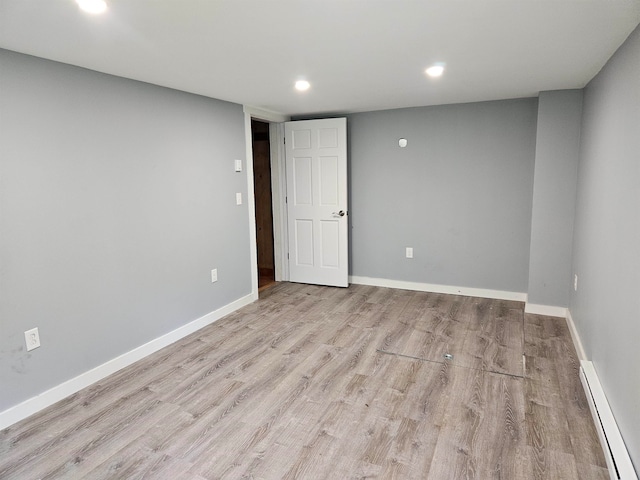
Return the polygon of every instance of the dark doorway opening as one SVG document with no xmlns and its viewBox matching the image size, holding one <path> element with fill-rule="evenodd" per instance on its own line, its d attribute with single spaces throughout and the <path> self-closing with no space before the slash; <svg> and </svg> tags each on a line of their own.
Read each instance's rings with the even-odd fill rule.
<svg viewBox="0 0 640 480">
<path fill-rule="evenodd" d="M 256 220 L 258 274 L 258 283 L 259 291 L 275 283 L 275 273 L 272 198 L 269 129 L 269 123 L 252 120 L 252 137 L 254 184 Z"/>
</svg>

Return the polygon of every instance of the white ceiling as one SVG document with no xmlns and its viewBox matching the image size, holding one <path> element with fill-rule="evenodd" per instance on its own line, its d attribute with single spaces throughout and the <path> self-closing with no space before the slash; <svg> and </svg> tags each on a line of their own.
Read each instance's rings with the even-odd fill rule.
<svg viewBox="0 0 640 480">
<path fill-rule="evenodd" d="M 583 87 L 598 71 L 640 21 L 640 0 L 107 0 L 110 9 L 103 16 L 91 16 L 80 11 L 73 0 L 0 0 L 0 47 L 104 72 L 290 115 L 361 111 L 534 96 L 540 91 Z M 423 70 L 434 62 L 446 62 L 445 76 L 435 80 L 426 77 Z M 312 88 L 303 94 L 293 90 L 293 81 L 303 77 L 311 81 Z"/>
</svg>

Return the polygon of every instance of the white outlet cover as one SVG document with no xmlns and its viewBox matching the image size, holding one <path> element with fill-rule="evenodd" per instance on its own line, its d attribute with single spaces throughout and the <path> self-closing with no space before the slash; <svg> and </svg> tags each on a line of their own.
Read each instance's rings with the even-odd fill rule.
<svg viewBox="0 0 640 480">
<path fill-rule="evenodd" d="M 214 283 L 218 281 L 218 278 L 217 269 L 212 269 L 211 272 L 211 282 Z"/>
<path fill-rule="evenodd" d="M 242 172 L 242 160 L 238 159 L 235 159 L 234 163 L 235 167 L 235 172 Z"/>
<path fill-rule="evenodd" d="M 24 332 L 27 351 L 30 351 L 36 348 L 40 347 L 40 343 L 38 327 L 31 329 Z"/>
<path fill-rule="evenodd" d="M 236 204 L 238 205 L 242 205 L 242 193 L 238 192 L 237 194 L 236 192 Z"/>
<path fill-rule="evenodd" d="M 406 247 L 406 258 L 413 258 L 413 248 L 411 247 Z"/>
</svg>

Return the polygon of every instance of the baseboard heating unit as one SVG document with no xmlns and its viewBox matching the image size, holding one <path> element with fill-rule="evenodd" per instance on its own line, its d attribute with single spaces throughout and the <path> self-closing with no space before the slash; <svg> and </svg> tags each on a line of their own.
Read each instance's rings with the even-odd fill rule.
<svg viewBox="0 0 640 480">
<path fill-rule="evenodd" d="M 580 376 L 604 452 L 611 480 L 639 480 L 623 440 L 593 365 L 591 361 L 581 361 Z"/>
</svg>

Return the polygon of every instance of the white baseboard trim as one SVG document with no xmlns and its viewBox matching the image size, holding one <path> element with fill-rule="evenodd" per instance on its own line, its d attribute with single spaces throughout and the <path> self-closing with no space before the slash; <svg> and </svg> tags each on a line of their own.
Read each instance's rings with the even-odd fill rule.
<svg viewBox="0 0 640 480">
<path fill-rule="evenodd" d="M 459 295 L 477 297 L 526 302 L 528 294 L 519 292 L 503 291 L 466 287 L 462 287 L 414 282 L 395 280 L 356 276 L 349 276 L 349 282 L 355 284 L 375 286 L 427 292 Z"/>
<path fill-rule="evenodd" d="M 567 309 L 566 321 L 570 332 L 577 355 L 580 361 L 586 361 L 587 357 L 584 348 L 572 317 L 571 313 L 569 309 Z"/>
<path fill-rule="evenodd" d="M 12 425 L 45 408 L 112 374 L 210 324 L 248 304 L 256 300 L 257 296 L 252 293 L 230 303 L 193 321 L 100 365 L 58 385 L 36 396 L 26 400 L 0 413 L 0 430 Z"/>
<path fill-rule="evenodd" d="M 592 363 L 588 361 L 581 361 L 580 376 L 587 398 L 598 434 L 602 445 L 611 480 L 639 480 L 637 476 L 627 449 L 607 400 L 596 371 Z"/>
<path fill-rule="evenodd" d="M 566 307 L 562 307 L 542 305 L 538 304 L 526 303 L 525 308 L 525 313 L 564 318 L 568 317 L 567 316 L 567 311 L 568 311 Z"/>
</svg>

